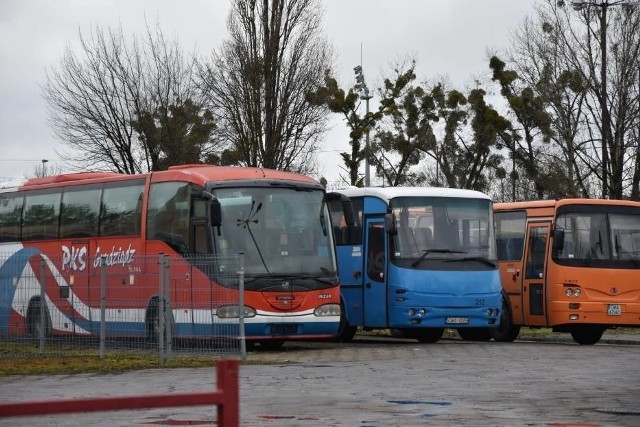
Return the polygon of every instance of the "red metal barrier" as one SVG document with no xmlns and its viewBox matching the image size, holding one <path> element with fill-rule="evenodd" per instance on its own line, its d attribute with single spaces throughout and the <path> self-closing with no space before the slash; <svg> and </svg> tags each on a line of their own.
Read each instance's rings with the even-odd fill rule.
<svg viewBox="0 0 640 427">
<path fill-rule="evenodd" d="M 65 400 L 0 403 L 0 417 L 25 416 L 83 412 L 108 411 L 165 407 L 209 405 L 217 405 L 218 411 L 218 427 L 225 427 L 239 426 L 239 408 L 238 361 L 232 360 L 216 362 L 217 380 L 217 390 L 212 392 L 156 395 L 109 397 Z"/>
</svg>

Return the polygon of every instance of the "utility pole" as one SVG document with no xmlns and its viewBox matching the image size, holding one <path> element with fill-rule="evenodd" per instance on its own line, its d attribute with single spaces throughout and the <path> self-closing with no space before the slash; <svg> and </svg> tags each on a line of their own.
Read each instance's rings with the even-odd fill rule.
<svg viewBox="0 0 640 427">
<path fill-rule="evenodd" d="M 361 64 L 353 68 L 356 75 L 356 81 L 358 85 L 360 92 L 360 99 L 365 100 L 366 104 L 366 117 L 368 120 L 369 112 L 369 101 L 373 96 L 369 94 L 369 90 L 366 84 Z M 367 123 L 367 127 L 365 139 L 365 170 L 364 187 L 370 187 L 370 183 L 369 152 L 369 126 Z"/>
</svg>

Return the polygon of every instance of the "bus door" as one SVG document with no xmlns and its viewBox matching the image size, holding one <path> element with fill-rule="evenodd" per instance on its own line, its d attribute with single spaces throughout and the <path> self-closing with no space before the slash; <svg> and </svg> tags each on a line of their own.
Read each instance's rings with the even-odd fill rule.
<svg viewBox="0 0 640 427">
<path fill-rule="evenodd" d="M 382 327 L 387 326 L 387 301 L 386 268 L 387 253 L 386 236 L 384 225 L 384 218 L 367 218 L 365 221 L 365 233 L 364 282 L 364 327 Z"/>
<path fill-rule="evenodd" d="M 522 283 L 522 288 L 524 316 L 525 325 L 538 326 L 547 326 L 545 311 L 546 279 L 546 252 L 549 233 L 551 226 L 551 222 L 537 222 L 528 224 L 527 233 L 525 259 Z"/>
</svg>

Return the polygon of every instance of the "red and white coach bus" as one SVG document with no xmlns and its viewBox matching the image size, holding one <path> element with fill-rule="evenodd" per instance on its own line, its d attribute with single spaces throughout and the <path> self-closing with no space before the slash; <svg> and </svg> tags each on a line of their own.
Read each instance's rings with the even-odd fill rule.
<svg viewBox="0 0 640 427">
<path fill-rule="evenodd" d="M 244 321 L 246 338 L 275 348 L 286 340 L 335 336 L 340 320 L 340 295 L 331 223 L 322 186 L 311 178 L 299 174 L 256 168 L 185 165 L 147 174 L 126 175 L 109 172 L 87 172 L 35 178 L 0 191 L 0 335 L 35 335 L 41 314 L 45 313 L 48 334 L 96 334 L 100 302 L 100 263 L 105 260 L 109 278 L 107 286 L 110 301 L 127 301 L 122 307 L 110 306 L 106 318 L 107 329 L 125 331 L 128 336 L 152 337 L 158 304 L 157 287 L 158 254 L 165 254 L 173 258 L 170 306 L 175 337 L 206 337 L 213 322 L 238 320 L 239 306 L 224 305 L 223 301 L 239 301 L 238 280 L 222 279 L 223 263 L 211 261 L 229 254 L 243 254 L 244 276 Z M 38 289 L 22 287 L 21 275 L 38 271 L 35 259 L 44 260 L 54 279 L 46 278 L 44 300 Z M 207 287 L 195 287 L 196 281 L 206 283 Z"/>
</svg>

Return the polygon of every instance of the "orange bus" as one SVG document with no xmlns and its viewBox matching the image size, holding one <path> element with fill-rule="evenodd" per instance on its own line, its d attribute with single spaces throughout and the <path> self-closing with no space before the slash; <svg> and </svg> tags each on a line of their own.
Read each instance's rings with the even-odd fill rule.
<svg viewBox="0 0 640 427">
<path fill-rule="evenodd" d="M 492 330 L 492 337 L 497 341 L 512 341 L 517 338 L 521 326 L 536 327 L 550 327 L 556 332 L 569 332 L 577 344 L 596 344 L 606 329 L 618 327 L 636 327 L 640 325 L 640 203 L 620 200 L 563 199 L 509 203 L 494 204 L 497 252 L 503 289 L 504 307 L 500 327 Z"/>
</svg>

